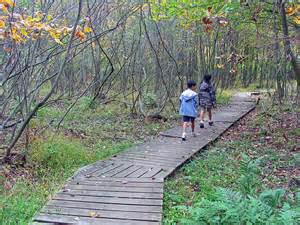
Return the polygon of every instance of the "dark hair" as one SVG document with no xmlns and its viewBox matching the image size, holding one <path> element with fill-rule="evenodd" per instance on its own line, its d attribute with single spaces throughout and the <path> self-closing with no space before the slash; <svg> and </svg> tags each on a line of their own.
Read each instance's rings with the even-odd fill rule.
<svg viewBox="0 0 300 225">
<path fill-rule="evenodd" d="M 206 74 L 203 79 L 206 83 L 210 83 L 212 76 L 210 74 Z"/>
<path fill-rule="evenodd" d="M 192 87 L 197 85 L 195 81 L 193 80 L 189 80 L 187 83 L 187 87 L 189 88 L 193 88 Z"/>
</svg>

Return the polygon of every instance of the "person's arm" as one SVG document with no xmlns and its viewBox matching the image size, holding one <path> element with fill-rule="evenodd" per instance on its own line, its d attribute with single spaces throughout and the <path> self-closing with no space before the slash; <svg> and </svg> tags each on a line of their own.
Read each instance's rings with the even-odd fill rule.
<svg viewBox="0 0 300 225">
<path fill-rule="evenodd" d="M 210 86 L 210 91 L 209 91 L 211 99 L 212 102 L 215 107 L 216 105 L 216 96 L 215 87 L 214 89 L 213 85 Z"/>
<path fill-rule="evenodd" d="M 194 99 L 193 102 L 195 109 L 199 108 L 198 107 L 198 103 L 199 105 L 198 100 L 198 95 L 195 95 L 193 99 Z"/>
<path fill-rule="evenodd" d="M 180 110 L 182 102 L 182 96 L 180 96 L 179 101 L 179 110 Z"/>
</svg>

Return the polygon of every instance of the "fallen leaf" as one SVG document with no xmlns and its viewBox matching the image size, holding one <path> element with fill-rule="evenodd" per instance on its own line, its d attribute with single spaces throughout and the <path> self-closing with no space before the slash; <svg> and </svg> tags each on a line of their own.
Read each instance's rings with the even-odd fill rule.
<svg viewBox="0 0 300 225">
<path fill-rule="evenodd" d="M 5 22 L 2 20 L 0 20 L 0 28 L 5 28 Z"/>
</svg>

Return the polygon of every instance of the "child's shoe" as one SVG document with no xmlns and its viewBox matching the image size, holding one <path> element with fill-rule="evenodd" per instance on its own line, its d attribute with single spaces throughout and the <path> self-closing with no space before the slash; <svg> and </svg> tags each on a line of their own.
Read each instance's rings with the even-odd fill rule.
<svg viewBox="0 0 300 225">
<path fill-rule="evenodd" d="M 204 128 L 204 122 L 202 120 L 200 123 L 200 128 Z"/>
<path fill-rule="evenodd" d="M 209 125 L 212 126 L 213 126 L 213 121 L 209 121 Z"/>
<path fill-rule="evenodd" d="M 182 141 L 186 141 L 186 133 L 183 133 L 182 136 Z"/>
</svg>

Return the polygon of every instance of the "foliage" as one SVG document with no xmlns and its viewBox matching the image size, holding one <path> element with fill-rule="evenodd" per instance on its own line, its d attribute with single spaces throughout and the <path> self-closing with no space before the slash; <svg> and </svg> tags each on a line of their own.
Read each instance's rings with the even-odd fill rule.
<svg viewBox="0 0 300 225">
<path fill-rule="evenodd" d="M 0 8 L 5 15 L 0 17 L 0 39 L 10 39 L 17 43 L 23 43 L 29 40 L 36 40 L 41 37 L 48 35 L 53 38 L 53 40 L 59 44 L 63 45 L 62 39 L 66 36 L 69 35 L 73 28 L 62 26 L 55 24 L 54 18 L 50 15 L 46 15 L 41 12 L 36 12 L 34 17 L 16 13 L 13 7 L 16 7 L 15 3 L 11 0 L 2 0 L 0 3 Z M 84 27 L 78 26 L 74 35 L 82 41 L 86 38 L 86 33 L 91 33 L 92 29 L 86 25 Z M 9 8 L 13 8 L 14 13 L 9 13 Z M 85 24 L 89 23 L 89 20 L 85 20 Z"/>
<path fill-rule="evenodd" d="M 38 167 L 36 168 L 42 168 L 51 171 L 58 171 L 69 170 L 92 161 L 92 155 L 87 153 L 83 146 L 77 141 L 69 139 L 64 137 L 58 136 L 52 136 L 48 141 L 42 140 L 36 140 L 32 145 L 30 156 L 30 160 Z"/>
<path fill-rule="evenodd" d="M 33 183 L 26 181 L 20 181 L 14 185 L 13 189 L 8 192 L 1 193 L 0 198 L 0 224 L 5 225 L 9 224 L 10 225 L 28 224 L 32 217 L 41 207 L 46 201 L 49 194 L 57 190 L 57 184 L 51 177 L 48 181 L 42 184 L 38 183 Z"/>
<path fill-rule="evenodd" d="M 241 160 L 240 165 L 241 175 L 239 179 L 238 180 L 241 192 L 246 195 L 249 194 L 253 194 L 257 192 L 257 189 L 260 185 L 260 175 L 261 171 L 259 169 L 260 159 L 252 160 L 246 155 L 244 153 L 242 156 L 243 160 Z"/>
<path fill-rule="evenodd" d="M 192 218 L 191 220 L 183 220 L 181 224 L 222 224 L 226 225 L 233 224 L 280 224 L 289 225 L 296 224 L 296 219 L 299 218 L 300 214 L 295 208 L 292 208 L 286 201 L 282 206 L 281 203 L 284 198 L 285 191 L 283 189 L 271 190 L 266 190 L 256 197 L 244 195 L 238 192 L 232 191 L 231 189 L 217 188 L 216 191 L 214 200 L 202 199 L 200 202 L 196 203 L 194 207 L 188 209 L 189 212 Z"/>
<path fill-rule="evenodd" d="M 228 104 L 230 100 L 234 93 L 233 91 L 229 90 L 221 90 L 223 91 L 218 91 L 217 94 L 216 98 L 217 102 L 217 104 L 223 105 Z"/>
<path fill-rule="evenodd" d="M 150 109 L 155 108 L 157 105 L 157 96 L 155 94 L 151 93 L 146 93 L 145 95 L 144 93 L 143 100 L 143 101 L 146 107 Z"/>
</svg>

